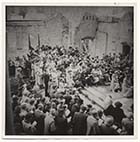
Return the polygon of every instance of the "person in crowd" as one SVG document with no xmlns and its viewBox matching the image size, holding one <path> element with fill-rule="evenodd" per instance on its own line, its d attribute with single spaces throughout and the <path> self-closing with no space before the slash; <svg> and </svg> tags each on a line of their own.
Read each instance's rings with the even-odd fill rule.
<svg viewBox="0 0 140 142">
<path fill-rule="evenodd" d="M 85 135 L 86 133 L 87 128 L 87 124 L 86 119 L 87 121 L 87 116 L 85 112 L 86 112 L 86 107 L 82 105 L 80 108 L 80 112 L 75 112 L 72 122 L 72 127 L 73 135 Z"/>
<path fill-rule="evenodd" d="M 21 119 L 22 119 L 26 116 L 28 112 L 27 108 L 27 104 L 26 103 L 22 103 L 21 106 L 21 110 L 19 116 L 20 114 Z"/>
<path fill-rule="evenodd" d="M 35 119 L 37 123 L 36 128 L 36 134 L 39 135 L 43 134 L 44 126 L 44 121 L 45 115 L 43 111 L 43 105 L 42 104 L 38 104 L 38 108 L 35 110 L 34 115 Z"/>
<path fill-rule="evenodd" d="M 113 103 L 112 98 L 113 97 L 109 96 L 107 97 L 106 97 L 105 101 L 104 114 L 107 115 L 105 116 L 110 115 L 114 116 L 114 111 L 115 109 Z"/>
<path fill-rule="evenodd" d="M 68 93 L 70 93 L 68 89 L 67 88 L 66 93 L 64 96 L 65 102 L 68 106 L 68 108 L 72 99 L 72 96 Z"/>
<path fill-rule="evenodd" d="M 121 127 L 121 123 L 122 119 L 126 117 L 122 108 L 120 107 L 122 107 L 122 103 L 118 101 L 116 103 L 115 101 L 114 115 L 113 114 L 114 118 L 114 123 L 119 127 Z"/>
<path fill-rule="evenodd" d="M 100 134 L 103 135 L 118 135 L 117 131 L 112 127 L 112 126 L 114 122 L 114 120 L 113 116 L 109 115 L 105 118 L 105 122 L 100 126 Z"/>
<path fill-rule="evenodd" d="M 14 112 L 15 108 L 19 105 L 19 100 L 17 96 L 15 95 L 13 95 L 12 98 L 12 108 Z"/>
<path fill-rule="evenodd" d="M 118 75 L 118 71 L 116 71 L 112 74 L 112 78 L 110 87 L 111 91 L 115 92 L 116 91 L 119 89 L 120 89 L 119 82 L 118 78 L 119 80 Z"/>
<path fill-rule="evenodd" d="M 64 116 L 67 120 L 68 124 L 70 122 L 71 118 L 70 111 L 67 104 L 65 104 L 64 107 Z"/>
<path fill-rule="evenodd" d="M 91 115 L 90 114 L 92 108 L 92 105 L 90 104 L 88 104 L 87 107 L 87 115 Z"/>
<path fill-rule="evenodd" d="M 43 45 L 36 50 L 29 51 L 25 56 L 16 58 L 16 60 L 12 60 L 8 62 L 10 75 L 12 95 L 11 96 L 14 120 L 14 128 L 17 134 L 23 134 L 32 135 L 36 134 L 41 135 L 65 135 L 69 134 L 78 135 L 116 135 L 113 125 L 117 125 L 121 130 L 120 134 L 133 134 L 133 119 L 126 118 L 120 104 L 119 103 L 114 105 L 112 96 L 108 94 L 104 102 L 104 106 L 103 110 L 97 111 L 93 109 L 92 102 L 87 108 L 83 105 L 86 105 L 83 99 L 82 89 L 88 88 L 89 86 L 110 85 L 111 91 L 110 93 L 116 94 L 120 91 L 124 96 L 133 97 L 133 67 L 130 60 L 128 63 L 128 58 L 120 54 L 111 54 L 103 55 L 103 57 L 93 57 L 87 53 L 80 53 L 77 48 L 71 47 L 67 50 L 62 46 L 56 46 L 52 47 L 47 45 Z M 13 63 L 16 69 L 11 69 L 12 63 Z M 12 85 L 15 85 L 17 89 L 13 89 Z M 88 96 L 85 98 L 89 99 Z"/>
<path fill-rule="evenodd" d="M 15 77 L 16 73 L 16 67 L 15 62 L 10 59 L 8 61 L 9 75 L 9 77 Z"/>
<path fill-rule="evenodd" d="M 29 135 L 35 135 L 36 133 L 36 128 L 37 122 L 35 121 L 33 121 L 33 115 L 31 113 L 27 113 L 25 117 L 22 122 L 23 128 L 23 133 Z"/>
<path fill-rule="evenodd" d="M 34 112 L 36 108 L 35 107 L 35 99 L 33 98 L 31 98 L 29 102 L 29 111 L 30 111 Z"/>
<path fill-rule="evenodd" d="M 104 115 L 103 111 L 99 109 L 97 112 L 98 114 L 98 126 L 101 126 L 104 122 Z"/>
<path fill-rule="evenodd" d="M 44 122 L 44 135 L 51 135 L 55 134 L 56 130 L 55 121 L 56 114 L 56 110 L 54 109 L 50 109 L 49 113 L 47 114 L 46 115 Z"/>
<path fill-rule="evenodd" d="M 73 117 L 76 112 L 79 112 L 80 108 L 80 106 L 78 98 L 74 98 L 74 101 L 71 106 L 71 113 L 72 119 Z"/>
<path fill-rule="evenodd" d="M 66 135 L 68 130 L 68 125 L 67 120 L 64 113 L 64 107 L 58 109 L 58 113 L 55 119 L 56 131 L 56 133 L 54 134 L 59 135 Z"/>
<path fill-rule="evenodd" d="M 48 88 L 50 76 L 49 73 L 45 72 L 43 76 L 44 80 L 45 88 L 45 96 L 48 97 L 49 97 Z"/>
<path fill-rule="evenodd" d="M 121 124 L 122 122 L 122 129 L 121 134 L 124 135 L 133 135 L 134 131 L 134 127 L 133 124 L 134 126 L 133 121 L 133 113 L 131 112 L 129 112 L 126 118 L 123 118 Z"/>
<path fill-rule="evenodd" d="M 87 118 L 87 128 L 86 135 L 96 135 L 100 134 L 99 130 L 98 121 L 98 114 L 96 109 L 94 108 L 91 109 L 93 110 L 90 110 L 89 116 Z"/>
</svg>

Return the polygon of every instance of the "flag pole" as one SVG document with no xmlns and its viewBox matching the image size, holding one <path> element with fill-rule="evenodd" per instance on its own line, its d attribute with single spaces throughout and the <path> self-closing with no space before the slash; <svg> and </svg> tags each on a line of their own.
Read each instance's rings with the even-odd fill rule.
<svg viewBox="0 0 140 142">
<path fill-rule="evenodd" d="M 28 34 L 28 45 L 30 51 L 31 49 L 31 45 L 30 34 Z"/>
<path fill-rule="evenodd" d="M 40 47 L 40 35 L 38 33 L 38 47 Z"/>
</svg>

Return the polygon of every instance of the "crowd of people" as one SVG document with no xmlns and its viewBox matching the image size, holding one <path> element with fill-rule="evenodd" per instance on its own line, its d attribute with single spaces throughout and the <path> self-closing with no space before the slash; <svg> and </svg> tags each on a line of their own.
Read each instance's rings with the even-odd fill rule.
<svg viewBox="0 0 140 142">
<path fill-rule="evenodd" d="M 133 59 L 120 53 L 118 54 L 113 54 L 103 55 L 102 59 L 97 56 L 93 57 L 89 54 L 79 52 L 77 48 L 69 47 L 68 51 L 63 47 L 55 46 L 55 47 L 44 45 L 35 49 L 31 48 L 28 53 L 22 57 L 16 57 L 14 61 L 10 60 L 8 62 L 12 104 L 15 134 L 20 135 L 133 135 L 133 109 L 127 116 L 123 111 L 121 102 L 116 102 L 114 107 L 112 103 L 106 108 L 97 110 L 94 106 L 90 104 L 86 106 L 80 96 L 82 89 L 89 86 L 110 85 L 110 91 L 114 92 L 121 92 L 126 97 L 133 97 Z"/>
</svg>

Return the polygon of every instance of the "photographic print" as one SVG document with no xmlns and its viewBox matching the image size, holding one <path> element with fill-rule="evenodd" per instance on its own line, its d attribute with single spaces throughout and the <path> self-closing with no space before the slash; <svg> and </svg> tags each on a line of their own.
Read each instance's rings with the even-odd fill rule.
<svg viewBox="0 0 140 142">
<path fill-rule="evenodd" d="M 134 36 L 134 6 L 45 6 L 39 6 L 5 5 L 6 51 L 6 84 L 5 107 L 5 135 L 26 136 L 91 136 L 125 136 L 134 136 Z"/>
</svg>

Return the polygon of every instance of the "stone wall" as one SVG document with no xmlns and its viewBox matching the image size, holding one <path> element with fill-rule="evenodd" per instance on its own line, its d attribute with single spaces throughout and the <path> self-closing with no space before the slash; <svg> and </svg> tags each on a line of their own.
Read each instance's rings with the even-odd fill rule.
<svg viewBox="0 0 140 142">
<path fill-rule="evenodd" d="M 98 19 L 98 29 L 96 35 L 94 39 L 89 41 L 89 52 L 94 56 L 99 55 L 100 57 L 103 53 L 116 52 L 122 52 L 122 47 L 121 42 L 127 41 L 129 44 L 133 44 L 133 8 L 131 7 L 50 7 L 29 7 L 9 6 L 7 9 L 7 21 L 18 21 L 8 24 L 6 28 L 7 36 L 7 51 L 8 57 L 14 57 L 18 55 L 22 55 L 28 52 L 28 34 L 30 34 L 32 46 L 35 47 L 37 46 L 37 37 L 39 33 L 41 45 L 45 44 L 49 44 L 53 46 L 58 45 L 64 45 L 67 49 L 69 45 L 74 45 L 78 47 L 80 51 L 82 51 L 81 46 L 82 46 L 78 31 L 78 26 L 85 13 L 90 13 L 91 15 L 95 15 Z M 62 28 L 69 26 L 69 30 L 64 29 Z"/>
<path fill-rule="evenodd" d="M 28 41 L 28 36 L 30 33 L 30 39 L 32 47 L 36 48 L 38 44 L 38 34 L 40 38 L 40 45 L 47 45 L 54 46 L 58 45 L 61 46 L 65 45 L 64 46 L 68 45 L 69 39 L 68 40 L 69 30 L 66 34 L 65 31 L 66 31 L 64 28 L 65 23 L 62 22 L 64 22 L 64 18 L 68 23 L 67 19 L 60 14 L 57 14 L 56 17 L 53 18 L 48 21 L 49 20 L 44 20 L 40 21 L 36 20 L 32 21 L 33 20 L 19 20 L 7 21 L 7 26 L 6 30 L 7 34 L 7 51 L 8 57 L 13 58 L 16 56 L 21 56 L 27 53 L 29 48 Z"/>
<path fill-rule="evenodd" d="M 124 15 L 120 18 L 116 18 L 115 22 L 114 19 L 114 17 L 110 17 L 106 16 L 99 18 L 98 19 L 98 26 L 94 40 L 90 40 L 89 45 L 89 54 L 90 52 L 92 56 L 100 56 L 100 57 L 104 54 L 113 53 L 117 53 L 122 52 L 122 44 L 120 43 L 124 42 L 128 43 L 128 45 L 132 46 L 133 44 L 133 14 L 130 12 L 126 12 L 128 13 L 124 13 Z M 75 31 L 75 46 L 78 46 L 80 51 L 82 51 L 82 41 L 79 31 L 82 29 L 80 29 L 81 27 L 79 25 Z M 90 30 L 89 34 L 91 37 L 91 38 L 95 35 L 91 35 L 91 31 Z M 81 21 L 82 24 L 83 20 L 83 18 Z M 89 19 L 89 23 L 90 25 L 90 21 Z M 91 28 L 95 28 L 94 26 Z M 87 19 L 86 22 L 88 21 Z M 91 15 L 90 16 L 91 18 Z"/>
</svg>

